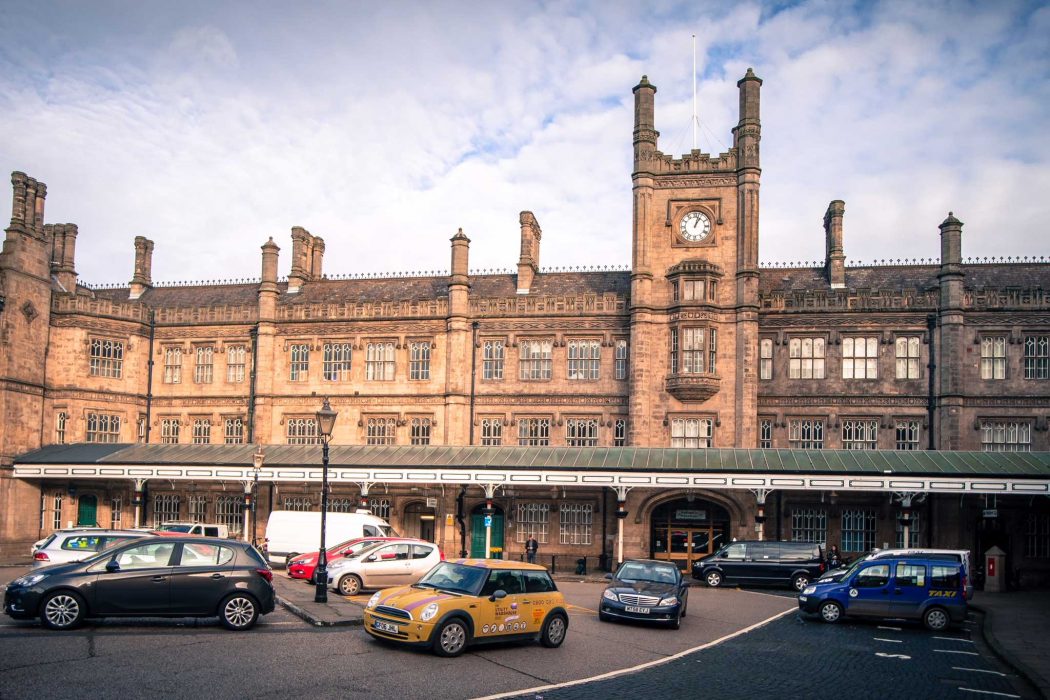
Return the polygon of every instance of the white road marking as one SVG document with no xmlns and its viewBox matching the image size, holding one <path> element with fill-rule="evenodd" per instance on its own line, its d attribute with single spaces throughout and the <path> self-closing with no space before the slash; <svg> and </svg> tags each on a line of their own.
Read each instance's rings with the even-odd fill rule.
<svg viewBox="0 0 1050 700">
<path fill-rule="evenodd" d="M 979 654 L 975 652 L 956 650 L 948 650 L 934 649 L 933 651 L 936 653 L 940 653 L 961 654 L 966 655 L 979 656 Z"/>
<path fill-rule="evenodd" d="M 910 656 L 902 654 L 892 654 L 881 652 L 876 652 L 875 655 L 880 657 L 887 658 L 901 659 L 905 660 L 909 660 L 912 658 Z"/>
<path fill-rule="evenodd" d="M 1012 698 L 1020 698 L 1021 696 L 1014 694 L 990 691 L 971 689 L 962 687 L 958 687 L 960 691 L 966 692 L 989 695 Z"/>
<path fill-rule="evenodd" d="M 789 614 L 794 614 L 798 612 L 797 607 L 791 608 L 745 628 L 712 641 L 677 653 L 670 656 L 641 664 L 629 668 L 621 669 L 594 676 L 561 683 L 547 685 L 511 691 L 503 693 L 479 697 L 474 700 L 496 700 L 503 698 L 535 694 L 540 694 L 545 691 L 574 686 L 624 675 L 671 662 L 694 652 L 709 648 L 734 638 L 750 632 Z"/>
<path fill-rule="evenodd" d="M 933 639 L 955 641 L 973 644 L 974 642 L 970 639 L 951 637 L 946 637 L 934 636 Z"/>
<path fill-rule="evenodd" d="M 878 626 L 877 629 L 887 630 L 894 631 L 901 631 L 901 628 L 897 627 L 882 626 Z"/>
<path fill-rule="evenodd" d="M 953 670 L 967 671 L 974 672 L 978 672 L 990 674 L 997 675 L 1001 677 L 1005 677 L 1007 675 L 1004 673 L 992 670 L 971 668 L 963 667 L 952 667 Z"/>
<path fill-rule="evenodd" d="M 874 637 L 876 638 L 872 638 L 876 641 L 886 642 L 897 643 L 903 643 L 903 641 L 901 640 L 882 638 Z"/>
</svg>

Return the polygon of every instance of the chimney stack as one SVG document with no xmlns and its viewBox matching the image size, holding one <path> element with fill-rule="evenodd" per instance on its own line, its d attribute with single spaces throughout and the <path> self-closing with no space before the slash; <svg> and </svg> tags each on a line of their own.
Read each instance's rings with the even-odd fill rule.
<svg viewBox="0 0 1050 700">
<path fill-rule="evenodd" d="M 134 274 L 130 284 L 129 300 L 139 299 L 145 291 L 152 287 L 151 275 L 152 257 L 154 242 L 142 236 L 136 236 L 134 240 L 135 250 Z"/>
<path fill-rule="evenodd" d="M 542 233 L 539 225 L 532 212 L 522 211 L 519 218 L 521 226 L 521 251 L 518 265 L 517 288 L 517 294 L 528 294 L 539 268 L 539 252 Z"/>
<path fill-rule="evenodd" d="M 261 281 L 258 292 L 259 304 L 259 321 L 273 321 L 275 317 L 278 292 L 277 277 L 279 248 L 271 237 L 262 247 L 262 262 Z"/>
<path fill-rule="evenodd" d="M 78 229 L 75 224 L 57 224 L 44 226 L 45 233 L 49 233 L 52 241 L 52 249 L 51 268 L 62 288 L 69 293 L 75 292 L 77 281 L 77 275 L 74 264 L 75 258 L 75 246 Z"/>
<path fill-rule="evenodd" d="M 44 217 L 45 201 L 47 190 L 46 184 L 42 183 L 20 171 L 14 171 L 12 175 L 13 196 L 11 228 L 34 236 L 41 239 L 45 238 L 44 227 Z"/>
<path fill-rule="evenodd" d="M 643 75 L 638 85 L 633 88 L 635 99 L 635 122 L 633 135 L 635 171 L 639 169 L 639 164 L 650 160 L 652 154 L 656 152 L 659 132 L 655 130 L 655 93 L 658 89 L 649 82 L 647 76 Z"/>
<path fill-rule="evenodd" d="M 323 276 L 322 271 L 323 261 L 323 257 L 325 249 L 325 244 L 323 239 L 319 237 L 314 237 L 313 241 L 311 262 L 310 275 L 312 280 L 320 280 Z"/>
<path fill-rule="evenodd" d="M 838 289 L 845 287 L 844 270 L 845 257 L 844 253 L 843 230 L 844 200 L 833 200 L 829 205 L 824 217 L 824 224 L 826 239 L 826 275 L 831 288 Z"/>
</svg>

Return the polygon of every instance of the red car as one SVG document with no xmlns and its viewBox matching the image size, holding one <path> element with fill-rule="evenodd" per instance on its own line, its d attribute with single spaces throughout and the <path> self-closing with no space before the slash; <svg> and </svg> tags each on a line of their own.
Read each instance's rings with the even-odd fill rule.
<svg viewBox="0 0 1050 700">
<path fill-rule="evenodd" d="M 410 538 L 390 537 L 364 537 L 353 539 L 339 544 L 327 549 L 327 557 L 328 563 L 356 554 L 365 548 L 378 543 L 390 541 L 421 541 Z M 312 583 L 320 552 L 309 552 L 295 557 L 287 562 L 287 573 L 290 578 L 302 579 Z"/>
</svg>

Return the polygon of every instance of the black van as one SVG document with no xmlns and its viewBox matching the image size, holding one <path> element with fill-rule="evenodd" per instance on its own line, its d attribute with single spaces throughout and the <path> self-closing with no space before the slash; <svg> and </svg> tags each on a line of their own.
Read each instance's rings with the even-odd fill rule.
<svg viewBox="0 0 1050 700">
<path fill-rule="evenodd" d="M 692 577 L 706 582 L 708 586 L 717 587 L 725 583 L 789 585 L 800 592 L 821 575 L 825 568 L 822 549 L 819 544 L 799 542 L 761 541 L 738 541 L 727 545 L 718 551 L 693 563 Z"/>
</svg>

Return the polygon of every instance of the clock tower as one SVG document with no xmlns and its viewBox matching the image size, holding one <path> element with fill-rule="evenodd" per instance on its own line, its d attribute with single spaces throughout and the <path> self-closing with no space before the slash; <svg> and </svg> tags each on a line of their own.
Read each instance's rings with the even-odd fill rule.
<svg viewBox="0 0 1050 700">
<path fill-rule="evenodd" d="M 739 83 L 740 112 L 732 149 L 715 157 L 695 149 L 678 159 L 658 151 L 654 116 L 655 88 L 644 75 L 635 90 L 632 248 L 630 413 L 629 444 L 636 446 L 673 447 L 755 447 L 757 442 L 758 260 L 760 81 L 749 68 Z"/>
</svg>

